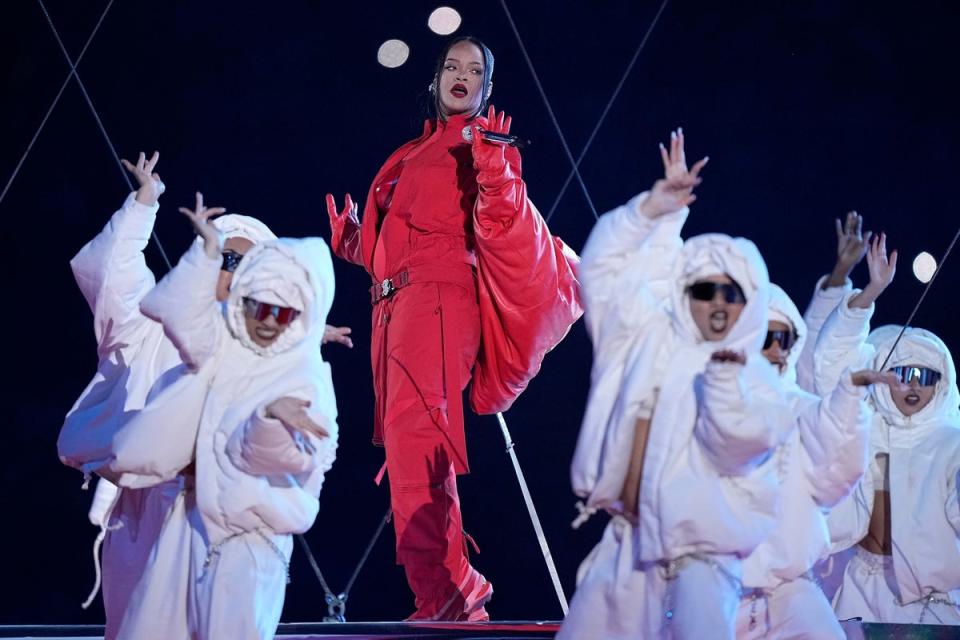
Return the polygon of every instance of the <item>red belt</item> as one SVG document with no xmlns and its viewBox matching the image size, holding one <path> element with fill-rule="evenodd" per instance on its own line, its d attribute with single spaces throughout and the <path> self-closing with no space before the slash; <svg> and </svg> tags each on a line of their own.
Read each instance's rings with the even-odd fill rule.
<svg viewBox="0 0 960 640">
<path fill-rule="evenodd" d="M 391 297 L 400 289 L 410 284 L 430 282 L 443 282 L 471 288 L 475 286 L 475 279 L 473 267 L 465 263 L 440 267 L 436 266 L 415 266 L 409 267 L 380 282 L 375 283 L 369 288 L 372 304 L 375 305 L 384 299 Z"/>
</svg>

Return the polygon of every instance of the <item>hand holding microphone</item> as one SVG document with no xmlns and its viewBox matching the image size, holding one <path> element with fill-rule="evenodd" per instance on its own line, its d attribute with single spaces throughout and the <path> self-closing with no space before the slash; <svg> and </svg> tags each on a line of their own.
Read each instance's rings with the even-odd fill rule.
<svg viewBox="0 0 960 640">
<path fill-rule="evenodd" d="M 495 107 L 491 105 L 488 110 L 486 127 L 482 128 L 476 123 L 469 127 L 470 137 L 467 136 L 467 129 L 464 130 L 464 137 L 470 141 L 475 168 L 482 173 L 493 174 L 501 174 L 506 164 L 504 152 L 506 145 L 517 146 L 522 146 L 522 141 L 509 133 L 512 119 L 503 112 L 497 113 Z"/>
</svg>

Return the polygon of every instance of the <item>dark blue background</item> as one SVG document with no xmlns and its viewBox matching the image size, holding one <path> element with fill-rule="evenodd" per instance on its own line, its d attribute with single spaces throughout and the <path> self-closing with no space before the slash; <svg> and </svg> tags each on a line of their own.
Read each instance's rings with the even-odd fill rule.
<svg viewBox="0 0 960 640">
<path fill-rule="evenodd" d="M 752 238 L 766 257 L 771 275 L 804 307 L 817 277 L 831 267 L 836 249 L 832 219 L 855 207 L 902 252 L 900 273 L 878 308 L 877 322 L 903 322 L 921 292 L 909 264 L 921 249 L 941 257 L 957 225 L 955 198 L 958 142 L 955 2 L 708 2 L 671 1 L 581 168 L 600 213 L 648 187 L 662 170 L 656 146 L 677 125 L 685 126 L 690 156 L 712 156 L 686 233 L 720 231 Z M 121 157 L 159 148 L 159 171 L 167 185 L 156 229 L 173 259 L 192 237 L 176 206 L 190 203 L 197 188 L 209 203 L 260 217 L 282 235 L 329 235 L 322 196 L 349 191 L 362 201 L 372 177 L 389 152 L 421 130 L 421 105 L 441 41 L 424 24 L 436 2 L 185 2 L 116 0 L 78 70 Z M 78 608 L 93 579 L 89 548 L 96 531 L 85 521 L 90 495 L 79 490 L 80 474 L 58 463 L 54 444 L 63 416 L 92 374 L 96 364 L 90 314 L 72 280 L 67 260 L 99 230 L 126 195 L 126 187 L 77 85 L 71 82 L 3 202 L 4 342 L 7 354 L 2 512 L 5 593 L 0 605 L 0 623 L 102 622 L 99 602 L 87 613 Z M 317 525 L 307 536 L 333 588 L 341 589 L 387 504 L 386 490 L 372 485 L 383 454 L 370 445 L 372 402 L 369 362 L 368 279 L 360 269 L 337 262 L 338 292 L 331 320 L 354 327 L 355 350 L 326 347 L 337 387 L 342 429 L 338 460 L 325 485 Z M 574 155 L 580 150 L 661 3 L 642 0 L 592 2 L 509 1 L 509 5 Z M 600 536 L 601 517 L 576 533 L 568 526 L 575 513 L 567 473 L 588 385 L 591 347 L 579 323 L 507 416 L 567 591 L 572 593 L 576 566 Z M 469 415 L 468 429 L 474 473 L 461 482 L 466 527 L 483 549 L 475 564 L 495 583 L 494 618 L 557 618 L 560 614 L 494 418 Z M 0 8 L 0 38 L 15 45 L 2 59 L 3 118 L 0 122 L 0 178 L 5 184 L 69 70 L 37 2 L 14 0 Z M 515 130 L 535 142 L 523 155 L 529 194 L 546 211 L 570 168 L 499 2 L 452 2 L 465 18 L 461 30 L 484 38 L 497 56 L 493 102 L 513 116 Z M 412 612 L 412 599 L 392 555 L 392 531 L 382 538 L 354 589 L 347 613 L 354 620 L 397 619 Z M 103 0 L 50 0 L 48 7 L 71 55 L 76 57 L 106 4 Z M 916 320 L 956 347 L 955 305 L 958 265 L 949 262 Z M 321 590 L 298 548 L 294 556 L 284 620 L 317 620 L 325 614 Z M 573 184 L 550 226 L 579 251 L 594 221 L 581 190 Z M 398 69 L 384 69 L 374 59 L 380 42 L 400 37 L 412 47 L 409 61 Z M 158 276 L 165 269 L 153 246 L 147 257 Z M 863 285 L 867 271 L 861 266 L 854 276 Z"/>
</svg>

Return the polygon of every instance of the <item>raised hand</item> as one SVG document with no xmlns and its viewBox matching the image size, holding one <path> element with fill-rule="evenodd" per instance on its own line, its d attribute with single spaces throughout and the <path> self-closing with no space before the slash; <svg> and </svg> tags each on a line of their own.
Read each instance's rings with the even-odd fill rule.
<svg viewBox="0 0 960 640">
<path fill-rule="evenodd" d="M 326 324 L 322 340 L 323 345 L 327 344 L 331 342 L 338 343 L 347 347 L 348 348 L 353 348 L 353 343 L 350 334 L 352 333 L 352 329 L 348 327 L 337 327 Z"/>
<path fill-rule="evenodd" d="M 154 169 L 159 159 L 159 152 L 155 151 L 149 160 L 146 160 L 144 153 L 140 151 L 136 165 L 124 159 L 120 161 L 123 165 L 135 178 L 139 186 L 136 197 L 136 201 L 147 206 L 152 206 L 156 204 L 160 196 L 165 190 L 165 186 L 161 180 L 159 174 L 155 173 Z"/>
<path fill-rule="evenodd" d="M 843 286 L 853 269 L 863 258 L 867 252 L 872 235 L 868 230 L 865 235 L 862 231 L 863 218 L 855 210 L 847 213 L 845 220 L 842 224 L 840 219 L 835 219 L 835 227 L 837 238 L 837 259 L 828 279 L 824 284 L 823 288 Z"/>
<path fill-rule="evenodd" d="M 851 374 L 852 383 L 856 386 L 867 386 L 875 384 L 883 384 L 893 388 L 905 388 L 906 386 L 901 383 L 899 379 L 893 372 L 887 371 L 882 372 L 869 369 L 857 371 Z"/>
<path fill-rule="evenodd" d="M 274 401 L 266 407 L 266 417 L 281 421 L 289 430 L 298 431 L 306 435 L 312 435 L 319 438 L 326 438 L 330 436 L 329 432 L 322 426 L 312 420 L 306 410 L 311 402 L 291 397 L 284 397 Z"/>
<path fill-rule="evenodd" d="M 222 249 L 220 235 L 216 228 L 208 220 L 213 216 L 225 213 L 226 209 L 221 207 L 208 208 L 203 205 L 203 195 L 198 191 L 196 195 L 196 210 L 191 210 L 185 207 L 180 207 L 179 211 L 185 215 L 191 222 L 196 232 L 204 241 L 204 250 L 208 257 L 214 259 L 219 257 Z"/>
<path fill-rule="evenodd" d="M 342 229 L 344 224 L 349 221 L 359 226 L 358 209 L 358 205 L 354 203 L 349 193 L 345 194 L 344 206 L 343 210 L 338 213 L 335 198 L 332 194 L 328 193 L 326 196 L 326 204 L 332 232 L 336 232 Z"/>
<path fill-rule="evenodd" d="M 870 279 L 864 290 L 849 300 L 849 308 L 867 308 L 879 297 L 892 281 L 895 275 L 898 252 L 894 249 L 888 256 L 886 245 L 886 233 L 881 233 L 878 237 L 874 237 L 866 254 Z"/>
<path fill-rule="evenodd" d="M 697 199 L 692 190 L 701 183 L 700 172 L 710 159 L 706 156 L 694 164 L 692 168 L 688 169 L 686 161 L 682 128 L 671 133 L 671 141 L 669 151 L 660 143 L 660 152 L 664 167 L 664 178 L 654 183 L 647 198 L 641 205 L 640 210 L 642 214 L 650 218 L 656 218 L 686 207 Z"/>
<path fill-rule="evenodd" d="M 488 140 L 480 135 L 478 124 L 473 124 L 472 129 L 472 136 L 471 149 L 474 160 L 474 166 L 478 171 L 497 172 L 501 170 L 506 163 L 504 152 L 505 143 Z M 494 106 L 490 105 L 486 119 L 487 123 L 483 129 L 494 133 L 509 134 L 512 118 L 501 111 L 497 113 Z"/>
<path fill-rule="evenodd" d="M 664 167 L 664 177 L 668 180 L 685 177 L 691 174 L 697 176 L 705 164 L 709 161 L 709 157 L 704 157 L 696 163 L 692 169 L 688 170 L 685 153 L 685 140 L 682 127 L 671 133 L 670 147 L 669 152 L 661 142 L 659 146 L 661 157 Z"/>
</svg>

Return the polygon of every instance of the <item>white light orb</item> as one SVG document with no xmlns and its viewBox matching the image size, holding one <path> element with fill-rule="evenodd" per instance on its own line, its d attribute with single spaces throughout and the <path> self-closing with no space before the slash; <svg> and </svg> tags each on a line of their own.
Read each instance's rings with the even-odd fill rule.
<svg viewBox="0 0 960 640">
<path fill-rule="evenodd" d="M 434 10 L 430 15 L 428 19 L 428 25 L 431 30 L 439 35 L 448 35 L 456 31 L 459 27 L 462 21 L 460 14 L 453 8 L 443 6 Z"/>
<path fill-rule="evenodd" d="M 937 268 L 937 263 L 934 257 L 929 253 L 924 251 L 917 255 L 912 264 L 913 273 L 920 282 L 925 283 L 930 281 Z"/>
<path fill-rule="evenodd" d="M 409 54 L 409 46 L 404 42 L 397 39 L 391 39 L 384 42 L 379 48 L 377 54 L 377 59 L 380 64 L 389 68 L 395 68 L 404 64 L 408 58 Z"/>
</svg>

